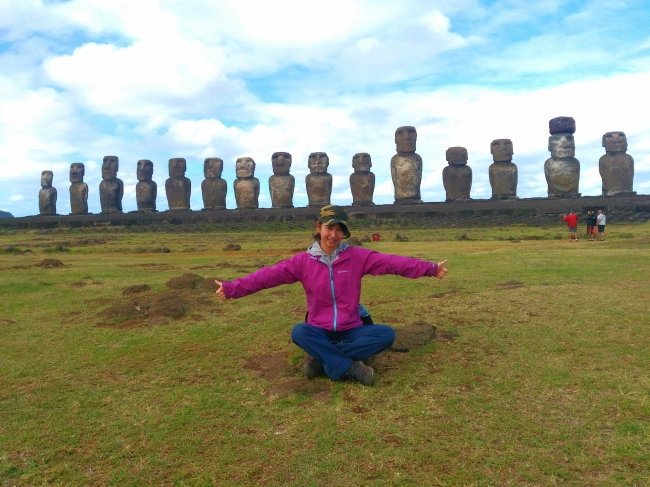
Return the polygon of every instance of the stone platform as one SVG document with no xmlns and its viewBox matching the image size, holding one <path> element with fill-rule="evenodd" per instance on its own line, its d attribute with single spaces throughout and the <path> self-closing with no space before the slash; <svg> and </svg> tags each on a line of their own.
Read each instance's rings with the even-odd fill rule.
<svg viewBox="0 0 650 487">
<path fill-rule="evenodd" d="M 626 222 L 644 222 L 650 220 L 650 195 L 636 195 L 634 196 L 604 197 L 600 196 L 569 199 L 530 198 L 514 200 L 471 200 L 460 202 L 442 202 L 402 205 L 347 206 L 350 220 L 361 220 L 371 224 L 403 226 L 500 226 L 512 224 L 537 225 L 560 224 L 562 216 L 572 211 L 578 214 L 586 214 L 587 210 L 602 209 L 607 216 L 607 223 Z M 0 219 L 0 229 L 41 229 L 118 226 L 141 226 L 161 224 L 181 225 L 191 224 L 233 227 L 239 224 L 278 222 L 315 222 L 318 215 L 318 208 L 301 207 L 288 209 L 265 208 L 254 210 L 166 211 L 151 213 L 138 212 L 103 214 L 39 216 Z"/>
</svg>

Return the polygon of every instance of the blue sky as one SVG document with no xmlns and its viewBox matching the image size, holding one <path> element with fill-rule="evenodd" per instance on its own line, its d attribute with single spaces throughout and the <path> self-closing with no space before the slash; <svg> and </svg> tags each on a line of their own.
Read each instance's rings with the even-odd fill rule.
<svg viewBox="0 0 650 487">
<path fill-rule="evenodd" d="M 334 180 L 333 203 L 350 204 L 349 178 L 354 153 L 370 152 L 377 181 L 375 203 L 394 201 L 389 162 L 395 151 L 394 130 L 401 125 L 417 126 L 418 150 L 424 161 L 422 192 L 424 201 L 444 201 L 445 195 L 441 176 L 447 147 L 466 146 L 473 171 L 472 198 L 489 198 L 490 141 L 497 138 L 512 138 L 519 175 L 519 197 L 546 196 L 543 162 L 547 159 L 548 119 L 562 115 L 576 118 L 576 156 L 581 162 L 580 190 L 584 196 L 601 194 L 598 159 L 604 152 L 600 139 L 606 131 L 622 130 L 628 135 L 629 151 L 635 160 L 635 191 L 650 194 L 650 7 L 646 2 L 564 1 L 450 1 L 282 0 L 158 1 L 142 0 L 0 1 L 0 209 L 20 216 L 37 214 L 41 170 L 53 170 L 60 214 L 69 213 L 68 174 L 70 162 L 85 163 L 90 212 L 99 212 L 100 164 L 106 154 L 120 157 L 120 178 L 125 182 L 124 210 L 135 210 L 136 160 L 151 159 L 159 188 L 158 209 L 168 208 L 163 191 L 169 157 L 186 157 L 193 186 L 192 208 L 201 209 L 202 164 L 205 157 L 222 157 L 229 186 L 228 207 L 235 208 L 233 189 L 235 158 L 253 156 L 261 184 L 260 207 L 270 207 L 268 185 L 272 152 L 287 151 L 293 155 L 292 173 L 296 178 L 295 206 L 306 206 L 305 179 L 309 152 L 327 151 Z"/>
</svg>

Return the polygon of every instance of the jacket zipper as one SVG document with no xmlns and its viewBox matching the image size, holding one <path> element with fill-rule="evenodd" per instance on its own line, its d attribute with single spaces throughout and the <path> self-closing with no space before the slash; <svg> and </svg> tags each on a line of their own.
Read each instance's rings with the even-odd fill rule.
<svg viewBox="0 0 650 487">
<path fill-rule="evenodd" d="M 332 266 L 327 266 L 329 267 L 330 277 L 331 290 L 332 294 L 334 310 L 334 314 L 333 331 L 336 332 L 337 330 L 337 307 L 336 302 L 334 285 L 333 276 L 333 271 Z"/>
<path fill-rule="evenodd" d="M 335 291 L 333 277 L 333 267 L 320 260 L 317 261 L 321 263 L 328 266 L 329 270 L 331 291 L 333 302 L 333 317 L 334 315 L 333 324 L 333 331 L 336 332 L 337 328 L 337 308 L 335 295 Z"/>
</svg>

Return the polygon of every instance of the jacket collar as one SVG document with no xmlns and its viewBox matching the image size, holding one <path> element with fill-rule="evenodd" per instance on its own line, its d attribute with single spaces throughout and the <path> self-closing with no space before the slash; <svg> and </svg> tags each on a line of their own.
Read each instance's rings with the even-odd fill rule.
<svg viewBox="0 0 650 487">
<path fill-rule="evenodd" d="M 319 242 L 314 242 L 306 251 L 314 258 L 330 266 L 339 258 L 340 254 L 344 252 L 349 246 L 348 243 L 340 242 L 338 246 L 331 255 L 326 254 L 321 248 Z"/>
</svg>

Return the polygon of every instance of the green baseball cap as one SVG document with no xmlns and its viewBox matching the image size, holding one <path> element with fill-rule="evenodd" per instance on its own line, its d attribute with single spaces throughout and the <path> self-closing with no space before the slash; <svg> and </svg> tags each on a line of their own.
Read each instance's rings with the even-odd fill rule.
<svg viewBox="0 0 650 487">
<path fill-rule="evenodd" d="M 318 220 L 321 224 L 328 226 L 339 224 L 343 230 L 346 238 L 351 236 L 347 225 L 348 215 L 346 211 L 341 207 L 336 205 L 328 205 L 322 208 L 321 208 Z"/>
</svg>

